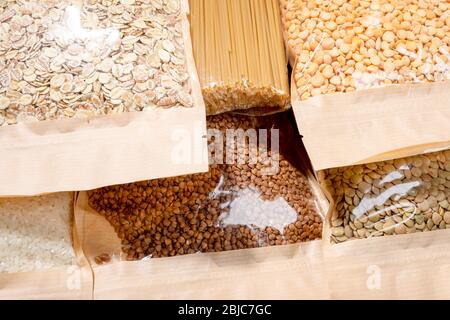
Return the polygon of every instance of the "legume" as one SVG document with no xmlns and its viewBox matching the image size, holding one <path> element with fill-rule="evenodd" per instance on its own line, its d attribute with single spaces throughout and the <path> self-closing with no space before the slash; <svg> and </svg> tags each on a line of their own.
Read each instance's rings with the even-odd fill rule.
<svg viewBox="0 0 450 320">
<path fill-rule="evenodd" d="M 320 178 L 335 200 L 336 207 L 331 218 L 331 242 L 341 242 L 351 239 L 357 239 L 387 235 L 419 232 L 450 228 L 450 150 L 446 151 L 381 162 L 342 168 L 326 170 L 320 173 Z"/>
<path fill-rule="evenodd" d="M 297 58 L 297 64 L 294 71 L 294 77 L 300 99 L 304 100 L 316 95 L 340 92 L 350 92 L 361 89 L 394 84 L 441 81 L 450 80 L 450 5 L 449 1 L 431 0 L 382 0 L 377 2 L 361 0 L 346 1 L 342 0 L 323 0 L 317 1 L 295 0 L 282 0 L 283 19 L 288 45 Z"/>
</svg>

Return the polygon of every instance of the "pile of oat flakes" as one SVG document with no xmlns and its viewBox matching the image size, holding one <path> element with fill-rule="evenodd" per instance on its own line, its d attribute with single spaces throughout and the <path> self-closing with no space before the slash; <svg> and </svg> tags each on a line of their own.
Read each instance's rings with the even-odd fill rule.
<svg viewBox="0 0 450 320">
<path fill-rule="evenodd" d="M 141 110 L 148 108 L 192 107 L 193 103 L 186 64 L 182 26 L 182 7 L 179 0 L 85 0 L 81 1 L 57 0 L 34 1 L 22 0 L 0 2 L 0 125 L 8 125 L 20 122 L 38 121 L 86 115 L 107 114 Z"/>
</svg>

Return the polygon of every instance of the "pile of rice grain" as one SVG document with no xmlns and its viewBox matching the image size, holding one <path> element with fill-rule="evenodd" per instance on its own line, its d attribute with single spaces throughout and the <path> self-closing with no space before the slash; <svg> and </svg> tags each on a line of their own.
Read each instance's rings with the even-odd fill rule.
<svg viewBox="0 0 450 320">
<path fill-rule="evenodd" d="M 57 193 L 41 196 L 22 198 L 0 198 L 0 273 L 25 272 L 73 264 L 75 256 L 71 238 L 71 218 L 73 199 L 72 193 Z"/>
</svg>

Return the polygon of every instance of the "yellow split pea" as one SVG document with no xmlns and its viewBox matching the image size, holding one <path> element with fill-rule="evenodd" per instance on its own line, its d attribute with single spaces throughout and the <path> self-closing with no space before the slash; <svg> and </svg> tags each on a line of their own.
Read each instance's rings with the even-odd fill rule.
<svg viewBox="0 0 450 320">
<path fill-rule="evenodd" d="M 339 92 L 346 92 L 378 86 L 399 83 L 443 81 L 450 79 L 449 67 L 450 37 L 450 2 L 440 0 L 381 0 L 376 2 L 359 0 L 325 0 L 317 1 L 295 0 L 282 0 L 284 26 L 286 31 L 288 44 L 296 56 L 297 64 L 294 71 L 294 77 L 300 98 L 305 99 L 315 95 Z"/>
</svg>

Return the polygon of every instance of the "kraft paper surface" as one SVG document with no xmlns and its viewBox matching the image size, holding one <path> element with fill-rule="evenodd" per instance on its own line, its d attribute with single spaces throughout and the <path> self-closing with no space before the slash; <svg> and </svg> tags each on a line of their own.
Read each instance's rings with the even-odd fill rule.
<svg viewBox="0 0 450 320">
<path fill-rule="evenodd" d="M 291 87 L 292 103 L 298 127 L 315 170 L 319 171 L 324 169 L 387 160 L 399 156 L 403 157 L 450 148 L 450 81 L 445 82 L 399 85 L 353 92 L 317 96 L 304 101 L 299 101 L 295 86 Z"/>
</svg>

